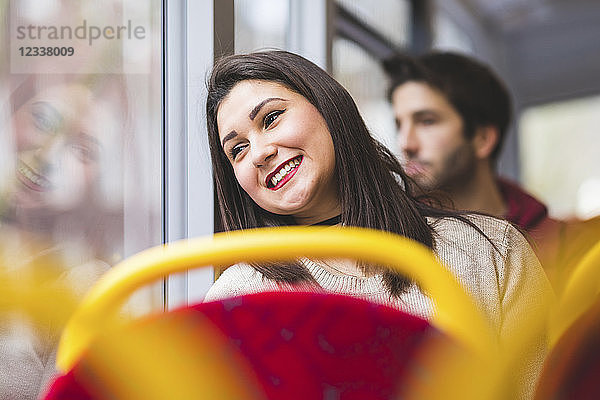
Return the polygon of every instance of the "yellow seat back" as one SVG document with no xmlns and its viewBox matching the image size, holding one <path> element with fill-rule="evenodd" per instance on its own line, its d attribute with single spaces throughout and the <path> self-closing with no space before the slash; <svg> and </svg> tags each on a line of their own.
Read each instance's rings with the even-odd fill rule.
<svg viewBox="0 0 600 400">
<path fill-rule="evenodd" d="M 283 261 L 303 256 L 315 259 L 334 257 L 352 258 L 388 266 L 414 279 L 436 304 L 436 314 L 432 322 L 438 328 L 486 359 L 492 358 L 496 348 L 496 342 L 489 326 L 473 302 L 445 267 L 438 262 L 431 251 L 421 244 L 401 236 L 363 228 L 345 227 L 278 227 L 221 233 L 213 236 L 179 241 L 168 245 L 151 248 L 128 258 L 114 267 L 92 288 L 68 323 L 61 338 L 57 356 L 57 365 L 62 372 L 69 370 L 95 338 L 112 323 L 113 317 L 120 306 L 133 291 L 142 286 L 160 279 L 169 274 L 180 272 L 199 266 L 216 265 L 229 265 L 241 262 Z"/>
</svg>

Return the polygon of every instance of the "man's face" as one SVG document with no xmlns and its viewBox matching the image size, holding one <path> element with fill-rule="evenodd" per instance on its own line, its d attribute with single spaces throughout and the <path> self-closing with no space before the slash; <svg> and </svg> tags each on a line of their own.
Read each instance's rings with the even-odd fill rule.
<svg viewBox="0 0 600 400">
<path fill-rule="evenodd" d="M 474 175 L 476 158 L 471 142 L 465 138 L 463 121 L 459 114 L 440 92 L 426 84 L 421 82 L 410 81 L 397 87 L 392 94 L 393 109 L 397 128 L 397 143 L 402 163 L 406 173 L 416 181 L 422 189 L 429 190 L 435 189 L 448 190 L 454 190 L 467 182 Z"/>
</svg>

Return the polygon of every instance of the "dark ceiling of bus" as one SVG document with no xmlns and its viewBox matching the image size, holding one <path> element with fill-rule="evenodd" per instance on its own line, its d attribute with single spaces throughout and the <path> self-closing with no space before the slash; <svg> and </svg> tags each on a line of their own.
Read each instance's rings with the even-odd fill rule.
<svg viewBox="0 0 600 400">
<path fill-rule="evenodd" d="M 514 86 L 519 92 L 519 98 L 523 105 L 600 94 L 600 79 L 598 75 L 600 68 L 600 0 L 459 0 L 474 15 L 503 43 L 503 50 Z"/>
<path fill-rule="evenodd" d="M 497 29 L 505 33 L 510 33 L 534 28 L 540 25 L 549 25 L 571 23 L 579 20 L 587 21 L 594 17 L 597 22 L 600 15 L 600 1 L 595 0 L 478 0 L 461 0 L 464 4 L 476 14 L 489 22 Z"/>
</svg>

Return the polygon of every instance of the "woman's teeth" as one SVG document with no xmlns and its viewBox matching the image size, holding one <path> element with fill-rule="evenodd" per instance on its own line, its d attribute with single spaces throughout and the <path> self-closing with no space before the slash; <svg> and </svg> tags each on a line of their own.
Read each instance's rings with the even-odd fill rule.
<svg viewBox="0 0 600 400">
<path fill-rule="evenodd" d="M 295 168 L 300 164 L 300 160 L 297 158 L 293 160 L 292 160 L 287 163 L 272 177 L 271 182 L 273 186 L 276 186 L 289 172 Z"/>
<path fill-rule="evenodd" d="M 19 165 L 18 170 L 22 175 L 28 179 L 33 183 L 43 188 L 47 188 L 49 187 L 49 183 L 27 167 L 23 165 Z"/>
</svg>

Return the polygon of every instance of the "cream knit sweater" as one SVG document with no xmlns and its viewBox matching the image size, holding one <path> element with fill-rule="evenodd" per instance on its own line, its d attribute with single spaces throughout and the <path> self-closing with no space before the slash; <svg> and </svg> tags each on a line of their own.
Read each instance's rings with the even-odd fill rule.
<svg viewBox="0 0 600 400">
<path fill-rule="evenodd" d="M 463 287 L 471 296 L 497 332 L 501 335 L 508 321 L 513 321 L 520 312 L 541 306 L 543 299 L 551 293 L 548 281 L 533 251 L 521 233 L 506 221 L 478 215 L 469 217 L 493 242 L 498 251 L 478 232 L 467 224 L 453 218 L 429 219 L 429 223 L 434 227 L 435 235 L 434 251 L 439 261 L 449 269 Z M 421 317 L 430 318 L 434 312 L 432 301 L 414 285 L 398 298 L 391 299 L 383 284 L 382 275 L 376 275 L 369 278 L 332 274 L 317 261 L 302 259 L 304 264 L 324 291 L 353 296 L 388 305 Z M 300 287 L 283 284 L 267 279 L 247 264 L 237 264 L 226 269 L 206 295 L 205 302 L 238 295 L 268 291 L 311 289 L 308 285 Z"/>
</svg>

